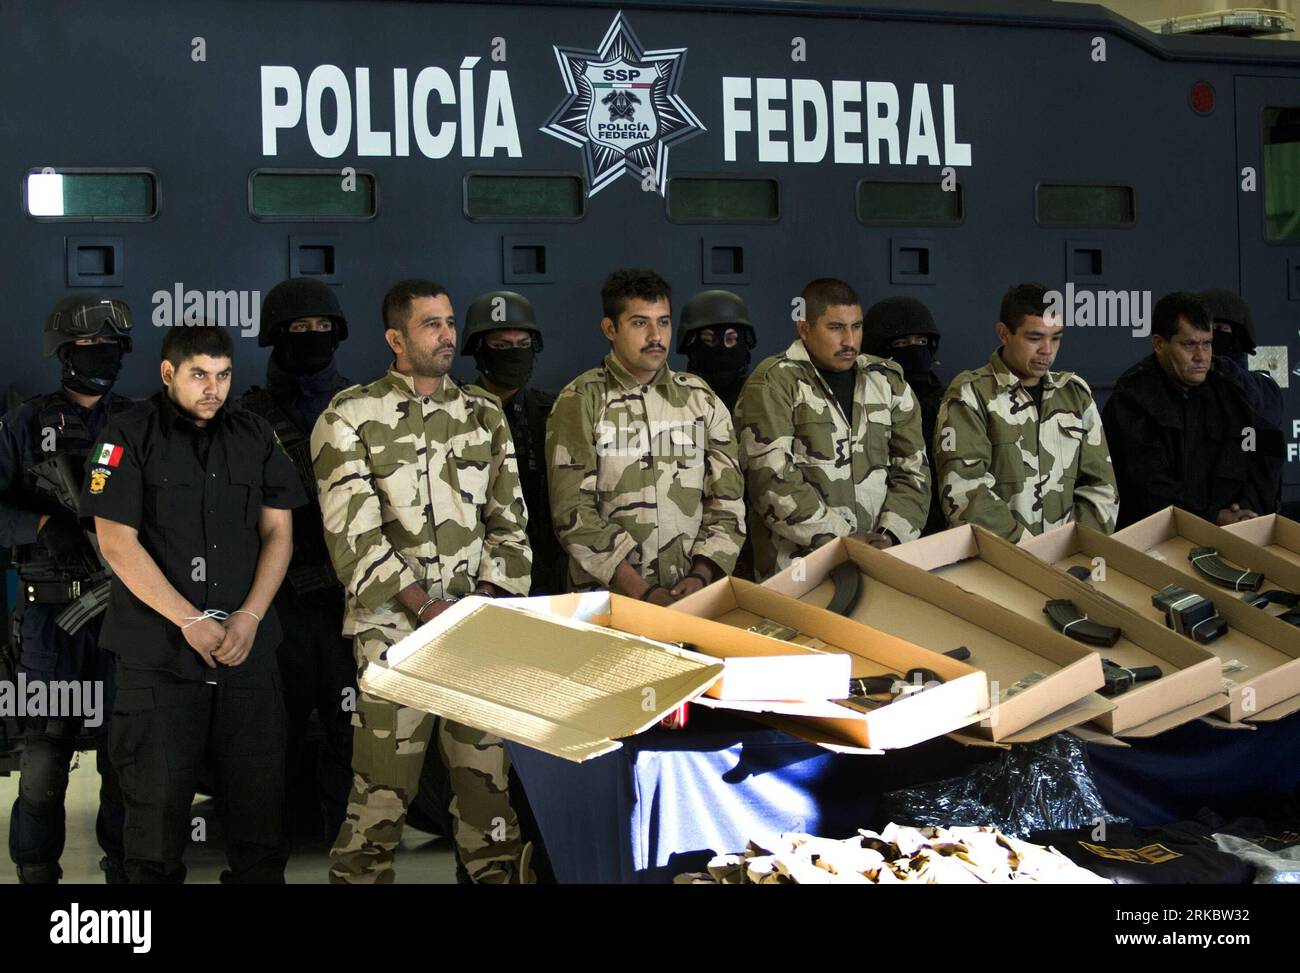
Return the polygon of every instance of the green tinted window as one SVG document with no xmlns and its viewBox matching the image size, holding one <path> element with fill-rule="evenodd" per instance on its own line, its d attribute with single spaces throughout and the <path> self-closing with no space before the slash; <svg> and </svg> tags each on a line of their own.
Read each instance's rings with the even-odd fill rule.
<svg viewBox="0 0 1300 973">
<path fill-rule="evenodd" d="M 963 217 L 963 191 L 959 184 L 947 191 L 937 182 L 864 181 L 859 183 L 857 191 L 857 218 L 865 224 L 959 224 Z"/>
<path fill-rule="evenodd" d="M 464 182 L 464 207 L 467 217 L 472 220 L 529 221 L 569 221 L 581 219 L 585 212 L 585 198 L 583 181 L 580 177 L 567 175 L 487 174 L 470 174 Z"/>
<path fill-rule="evenodd" d="M 253 217 L 261 219 L 307 220 L 335 220 L 370 219 L 376 215 L 376 183 L 373 174 L 361 172 L 346 177 L 338 171 L 305 173 L 293 172 L 257 171 L 250 176 L 250 207 Z"/>
<path fill-rule="evenodd" d="M 1134 189 L 1123 186 L 1041 185 L 1037 188 L 1037 219 L 1040 224 L 1106 226 L 1129 226 L 1136 222 Z"/>
<path fill-rule="evenodd" d="M 150 219 L 157 213 L 156 179 L 150 172 L 67 172 L 46 169 L 27 172 L 26 199 L 27 212 L 34 217 L 89 219 Z"/>
<path fill-rule="evenodd" d="M 772 179 L 719 179 L 676 177 L 668 180 L 667 208 L 669 219 L 690 222 L 773 222 L 780 219 L 780 199 L 778 182 Z"/>
<path fill-rule="evenodd" d="M 1300 108 L 1270 108 L 1263 111 L 1263 177 L 1265 228 L 1265 239 L 1272 241 L 1300 241 Z"/>
</svg>

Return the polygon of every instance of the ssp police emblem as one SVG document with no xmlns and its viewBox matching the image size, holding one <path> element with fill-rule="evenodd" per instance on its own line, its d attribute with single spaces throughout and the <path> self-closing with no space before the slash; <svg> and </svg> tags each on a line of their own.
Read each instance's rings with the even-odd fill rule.
<svg viewBox="0 0 1300 973">
<path fill-rule="evenodd" d="M 705 131 L 700 121 L 677 94 L 686 48 L 645 51 L 620 11 L 596 51 L 554 47 L 568 96 L 541 130 L 583 149 L 590 196 L 595 194 L 626 172 L 639 182 L 649 176 L 660 195 L 666 187 L 669 146 Z"/>
</svg>

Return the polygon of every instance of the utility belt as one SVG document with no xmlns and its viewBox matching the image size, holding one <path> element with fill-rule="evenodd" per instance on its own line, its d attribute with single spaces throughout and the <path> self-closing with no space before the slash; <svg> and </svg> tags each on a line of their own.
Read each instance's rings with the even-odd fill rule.
<svg viewBox="0 0 1300 973">
<path fill-rule="evenodd" d="M 28 603 L 51 604 L 64 604 L 76 601 L 110 577 L 106 572 L 83 580 L 61 581 L 46 581 L 22 579 L 22 600 Z"/>
</svg>

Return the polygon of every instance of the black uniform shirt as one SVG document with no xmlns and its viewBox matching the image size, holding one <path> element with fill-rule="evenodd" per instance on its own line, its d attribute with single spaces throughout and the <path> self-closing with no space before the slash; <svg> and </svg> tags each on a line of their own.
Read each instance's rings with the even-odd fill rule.
<svg viewBox="0 0 1300 973">
<path fill-rule="evenodd" d="M 90 454 L 82 500 L 82 516 L 96 516 L 137 529 L 140 542 L 170 583 L 201 611 L 215 608 L 229 613 L 240 607 L 250 590 L 261 549 L 258 521 L 262 505 L 286 510 L 306 502 L 297 475 L 265 419 L 243 409 L 225 407 L 204 427 L 199 427 L 178 411 L 164 391 L 114 419 Z M 180 627 L 153 610 L 115 579 L 100 642 L 130 668 L 166 671 L 187 679 L 212 679 L 212 672 L 185 640 Z M 258 627 L 252 651 L 240 667 L 217 667 L 220 682 L 265 681 L 275 666 L 274 652 L 282 634 L 272 608 Z"/>
</svg>

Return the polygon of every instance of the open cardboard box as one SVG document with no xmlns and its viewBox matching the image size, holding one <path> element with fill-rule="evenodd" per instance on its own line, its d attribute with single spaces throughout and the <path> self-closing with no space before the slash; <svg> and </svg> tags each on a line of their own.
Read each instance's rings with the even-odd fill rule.
<svg viewBox="0 0 1300 973">
<path fill-rule="evenodd" d="M 1149 516 L 1112 535 L 1115 540 L 1171 565 L 1221 592 L 1222 596 L 1240 600 L 1246 592 L 1222 586 L 1200 574 L 1188 559 L 1190 551 L 1197 547 L 1212 547 L 1229 566 L 1262 573 L 1264 578 L 1260 591 L 1279 589 L 1300 594 L 1300 563 L 1295 563 L 1245 538 L 1181 509 L 1170 507 Z M 1300 641 L 1300 629 L 1291 628 Z M 1285 524 L 1300 527 L 1282 518 Z M 1274 531 L 1279 525 L 1274 521 Z"/>
<path fill-rule="evenodd" d="M 1151 604 L 1151 596 L 1166 584 L 1176 584 L 1213 601 L 1230 628 L 1226 634 L 1205 647 L 1223 662 L 1234 662 L 1246 668 L 1224 674 L 1227 703 L 1213 713 L 1232 724 L 1247 718 L 1257 722 L 1280 718 L 1300 707 L 1300 638 L 1293 627 L 1239 601 L 1231 593 L 1186 574 L 1166 561 L 1158 561 L 1115 539 L 1082 525 L 1068 525 L 1021 542 L 1020 548 L 1063 570 L 1078 564 L 1092 568 L 1094 559 L 1101 558 L 1106 572 L 1091 582 L 1100 592 L 1146 618 L 1163 625 L 1165 613 Z"/>
<path fill-rule="evenodd" d="M 1157 666 L 1164 675 L 1111 698 L 1114 708 L 1092 722 L 1113 736 L 1150 736 L 1219 709 L 1229 701 L 1221 695 L 1219 659 L 1207 649 L 1101 595 L 1093 586 L 1054 569 L 1015 545 L 982 528 L 965 525 L 886 550 L 888 554 L 937 575 L 970 592 L 1012 610 L 1054 634 L 1061 634 L 1043 612 L 1047 600 L 1069 599 L 1078 611 L 1100 624 L 1117 626 L 1123 634 L 1113 647 L 1095 647 L 1070 639 L 1073 644 L 1126 667 Z"/>
<path fill-rule="evenodd" d="M 851 735 L 861 747 L 882 750 L 902 748 L 969 726 L 984 717 L 989 703 L 986 679 L 980 672 L 966 664 L 928 650 L 910 642 L 741 579 L 728 576 L 671 606 L 675 611 L 723 625 L 751 637 L 750 625 L 775 623 L 813 641 L 824 650 L 846 653 L 852 664 L 852 677 L 902 674 L 913 668 L 929 668 L 943 680 L 942 684 L 873 707 L 843 699 L 849 690 L 847 674 L 836 697 L 844 701 L 836 705 L 855 719 L 850 725 L 803 725 L 782 718 L 777 721 L 781 727 L 820 744 L 830 744 L 842 750 L 845 735 Z M 768 704 L 736 704 L 725 707 L 775 715 L 803 715 L 809 712 L 807 705 L 797 708 Z M 775 646 L 790 646 L 794 643 L 759 635 Z"/>
<path fill-rule="evenodd" d="M 1269 514 L 1223 527 L 1224 531 L 1248 541 L 1300 568 L 1300 523 L 1277 514 Z"/>
<path fill-rule="evenodd" d="M 724 665 L 709 656 L 595 624 L 519 609 L 528 599 L 493 600 L 467 596 L 387 650 L 387 666 L 368 666 L 359 684 L 368 693 L 471 726 L 575 762 L 584 761 L 621 747 L 616 739 L 647 730 L 683 702 L 699 695 L 722 675 Z M 573 605 L 575 615 L 610 612 L 607 595 L 584 606 Z"/>
<path fill-rule="evenodd" d="M 850 619 L 939 653 L 965 645 L 972 653 L 968 663 L 986 674 L 993 706 L 987 718 L 956 737 L 967 742 L 1019 743 L 1040 739 L 1096 718 L 1113 708 L 1112 703 L 1092 692 L 1104 684 L 1099 656 L 1058 633 L 1048 631 L 1001 606 L 981 599 L 944 580 L 856 540 L 841 538 L 825 545 L 765 582 L 763 587 L 822 608 L 830 602 L 834 590 L 829 576 L 836 566 L 851 559 L 862 573 L 862 593 Z"/>
<path fill-rule="evenodd" d="M 849 707 L 830 701 L 847 695 L 851 657 L 785 642 L 719 622 L 605 592 L 500 600 L 466 597 L 387 651 L 388 668 L 369 667 L 361 682 L 365 691 L 452 719 L 578 763 L 620 747 L 618 739 L 646 730 L 686 700 L 701 699 L 711 706 L 777 719 L 781 727 L 838 751 L 864 752 L 909 745 L 925 718 L 951 720 L 938 733 L 978 718 L 983 689 L 978 674 L 961 666 L 954 687 L 927 700 L 931 690 L 878 709 Z M 790 618 L 790 604 L 768 613 Z"/>
</svg>

